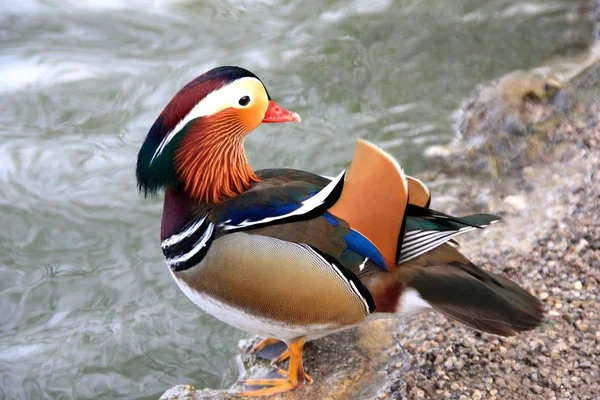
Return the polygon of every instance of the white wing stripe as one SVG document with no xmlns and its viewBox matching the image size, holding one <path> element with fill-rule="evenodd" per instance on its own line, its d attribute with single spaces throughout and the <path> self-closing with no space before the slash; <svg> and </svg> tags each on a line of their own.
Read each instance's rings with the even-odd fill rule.
<svg viewBox="0 0 600 400">
<path fill-rule="evenodd" d="M 433 237 L 427 238 L 428 239 L 417 243 L 410 244 L 412 245 L 410 246 L 402 246 L 402 252 L 405 253 L 409 253 L 414 251 L 418 251 L 420 248 L 428 246 L 430 243 L 440 241 L 438 240 L 443 239 L 449 237 L 453 235 L 453 233 L 444 233 L 446 234 L 439 235 L 439 234 Z"/>
<path fill-rule="evenodd" d="M 464 232 L 454 232 L 448 235 L 440 237 L 431 242 L 425 243 L 420 247 L 416 247 L 406 251 L 403 246 L 401 256 L 399 263 L 403 263 L 410 260 L 415 258 L 445 243 L 454 237 L 464 233 Z"/>
<path fill-rule="evenodd" d="M 401 256 L 398 262 L 400 264 L 406 262 L 419 256 L 447 242 L 453 238 L 467 232 L 477 229 L 477 227 L 470 226 L 466 226 L 456 231 L 424 231 L 427 232 L 433 232 L 429 235 L 422 235 L 423 230 L 418 230 L 407 233 L 403 242 L 401 252 Z M 495 219 L 488 224 L 479 226 L 482 228 L 497 222 Z"/>
<path fill-rule="evenodd" d="M 188 260 L 200 251 L 207 243 L 212 235 L 214 228 L 214 223 L 209 223 L 205 231 L 202 235 L 198 241 L 190 251 L 176 258 L 171 259 L 167 259 L 167 264 L 170 266 L 184 262 Z"/>
<path fill-rule="evenodd" d="M 405 234 L 405 242 L 412 241 L 424 236 L 428 236 L 433 233 L 440 232 L 447 232 L 445 233 L 454 232 L 466 232 L 470 230 L 479 229 L 475 227 L 471 226 L 465 226 L 455 230 L 419 230 L 411 231 Z"/>
<path fill-rule="evenodd" d="M 443 237 L 448 236 L 455 236 L 478 228 L 471 227 L 467 227 L 457 231 L 429 231 L 433 232 L 426 236 L 422 236 L 418 238 L 410 238 L 410 240 L 405 240 L 402 245 L 402 250 L 409 251 L 420 245 L 425 245 L 432 240 Z"/>
<path fill-rule="evenodd" d="M 287 218 L 294 216 L 306 214 L 317 207 L 323 204 L 337 186 L 344 176 L 346 170 L 344 170 L 332 181 L 318 193 L 302 202 L 301 206 L 295 210 L 289 213 L 277 216 L 269 217 L 254 221 L 250 221 L 246 220 L 236 225 L 231 225 L 223 223 L 220 225 L 225 231 L 230 230 L 248 227 L 250 226 L 268 223 L 270 222 Z"/>
<path fill-rule="evenodd" d="M 415 258 L 443 244 L 449 240 L 449 238 L 445 240 L 443 239 L 442 239 L 435 242 L 426 247 L 421 248 L 407 254 L 406 254 L 400 259 L 399 264 L 402 263 L 406 262 Z"/>
<path fill-rule="evenodd" d="M 353 281 L 350 280 L 349 282 L 352 288 L 352 289 L 357 295 L 361 301 L 362 301 L 365 308 L 367 314 L 369 314 L 369 306 L 367 302 L 364 297 L 360 294 L 360 292 Z"/>
<path fill-rule="evenodd" d="M 164 249 L 190 236 L 197 231 L 200 226 L 202 225 L 206 218 L 206 215 L 183 231 L 177 234 L 171 236 L 162 241 L 161 246 Z"/>
</svg>

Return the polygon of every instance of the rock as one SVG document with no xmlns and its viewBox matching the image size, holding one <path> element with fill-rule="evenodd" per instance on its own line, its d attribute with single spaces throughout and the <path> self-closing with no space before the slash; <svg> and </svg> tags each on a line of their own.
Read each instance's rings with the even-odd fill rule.
<svg viewBox="0 0 600 400">
<path fill-rule="evenodd" d="M 168 390 L 161 396 L 159 400 L 221 400 L 243 398 L 238 395 L 232 390 L 209 390 L 211 389 L 198 390 L 194 387 L 190 385 L 178 385 Z"/>
<path fill-rule="evenodd" d="M 178 385 L 168 390 L 161 396 L 159 400 L 193 400 L 195 397 L 196 388 L 190 385 Z"/>
<path fill-rule="evenodd" d="M 427 148 L 424 152 L 424 156 L 428 158 L 445 157 L 447 157 L 452 154 L 452 151 L 446 146 L 437 145 L 435 146 L 431 146 Z"/>
<path fill-rule="evenodd" d="M 496 82 L 478 89 L 474 96 L 463 108 L 458 129 L 459 138 L 451 152 L 425 152 L 437 156 L 433 165 L 441 165 L 452 171 L 470 171 L 498 177 L 526 167 L 536 161 L 542 160 L 548 152 L 565 139 L 554 134 L 564 119 L 564 114 L 570 112 L 578 103 L 573 91 L 553 73 L 543 74 L 537 71 L 515 71 L 501 78 Z"/>
<path fill-rule="evenodd" d="M 313 378 L 315 382 L 297 390 L 295 393 L 269 397 L 270 399 L 285 398 L 295 398 L 301 394 L 303 398 L 326 399 L 365 398 L 377 398 L 383 389 L 391 386 L 396 380 L 391 379 L 400 373 L 395 370 L 385 374 L 380 372 L 391 366 L 405 366 L 407 354 L 402 351 L 393 352 L 389 350 L 394 348 L 393 329 L 399 322 L 389 319 L 374 321 L 357 328 L 326 337 L 309 343 L 305 346 L 304 361 L 306 370 Z M 205 400 L 232 398 L 236 392 L 242 390 L 242 386 L 234 385 L 230 390 L 213 390 L 207 389 L 199 391 L 190 386 L 180 385 L 166 392 L 161 398 L 165 400 Z M 242 359 L 247 368 L 244 378 L 265 378 L 274 373 L 274 368 L 266 361 L 243 353 Z M 242 346 L 248 349 L 252 343 L 246 343 Z M 400 390 L 404 385 L 396 385 L 396 390 Z"/>
<path fill-rule="evenodd" d="M 504 203 L 516 211 L 520 212 L 526 209 L 527 205 L 525 196 L 521 195 L 509 195 L 504 198 Z"/>
<path fill-rule="evenodd" d="M 558 312 L 554 310 L 550 310 L 548 313 L 549 316 L 552 317 L 559 317 L 561 314 Z"/>
</svg>

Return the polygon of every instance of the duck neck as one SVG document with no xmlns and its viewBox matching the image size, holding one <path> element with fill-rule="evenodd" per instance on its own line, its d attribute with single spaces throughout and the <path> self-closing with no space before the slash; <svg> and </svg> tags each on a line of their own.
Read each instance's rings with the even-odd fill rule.
<svg viewBox="0 0 600 400">
<path fill-rule="evenodd" d="M 190 220 L 195 202 L 189 195 L 182 190 L 168 187 L 165 192 L 163 211 L 161 222 L 161 232 L 160 237 L 161 241 L 180 231 Z"/>
<path fill-rule="evenodd" d="M 229 197 L 233 197 L 242 193 L 249 189 L 252 183 L 259 181 L 259 179 L 250 166 L 247 159 L 243 144 L 247 132 L 241 124 L 232 123 L 226 124 L 210 124 L 205 121 L 199 121 L 199 123 L 192 126 L 186 134 L 176 155 L 175 160 L 176 169 L 185 191 L 190 197 L 202 203 L 218 203 Z"/>
</svg>

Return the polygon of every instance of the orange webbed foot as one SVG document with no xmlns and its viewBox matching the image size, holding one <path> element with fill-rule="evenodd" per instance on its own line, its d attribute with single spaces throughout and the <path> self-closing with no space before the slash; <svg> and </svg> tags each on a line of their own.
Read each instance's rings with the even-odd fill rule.
<svg viewBox="0 0 600 400">
<path fill-rule="evenodd" d="M 280 363 L 286 360 L 291 356 L 285 344 L 281 341 L 277 339 L 273 338 L 265 338 L 248 351 L 249 354 L 254 355 L 260 358 L 266 359 L 271 361 L 271 365 L 275 366 L 275 365 Z"/>
<path fill-rule="evenodd" d="M 305 382 L 310 384 L 313 382 L 313 378 L 308 374 L 305 371 L 304 373 L 304 378 Z M 277 368 L 278 373 L 283 376 L 288 376 L 288 371 L 284 369 L 281 368 Z M 273 364 L 272 362 L 271 364 Z"/>
<path fill-rule="evenodd" d="M 254 397 L 259 397 L 272 395 L 280 393 L 283 393 L 294 390 L 297 387 L 302 386 L 293 384 L 289 379 L 247 379 L 240 382 L 248 386 L 270 386 L 260 389 L 240 392 L 241 396 Z"/>
<path fill-rule="evenodd" d="M 274 366 L 283 362 L 289 358 L 290 358 L 290 354 L 289 350 L 286 350 L 282 353 L 276 358 L 271 361 L 271 365 L 273 365 Z"/>
<path fill-rule="evenodd" d="M 243 385 L 250 386 L 262 386 L 265 388 L 254 390 L 242 391 L 240 394 L 244 396 L 255 397 L 266 396 L 291 391 L 302 386 L 306 383 L 312 383 L 312 377 L 305 373 L 302 361 L 302 353 L 304 342 L 302 339 L 295 342 L 288 344 L 288 349 L 286 352 L 290 358 L 288 370 L 278 369 L 279 373 L 286 378 L 262 379 L 245 379 L 240 381 Z M 256 347 L 265 341 L 270 339 L 266 339 L 259 343 Z"/>
<path fill-rule="evenodd" d="M 263 339 L 258 343 L 251 349 L 249 350 L 249 354 L 253 355 L 259 352 L 264 349 L 270 345 L 281 342 L 277 339 L 273 338 L 266 338 L 264 339 Z"/>
</svg>

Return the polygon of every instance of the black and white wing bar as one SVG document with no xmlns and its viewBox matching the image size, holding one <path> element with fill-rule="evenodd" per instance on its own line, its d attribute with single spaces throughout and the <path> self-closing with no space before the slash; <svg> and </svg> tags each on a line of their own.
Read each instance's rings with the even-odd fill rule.
<svg viewBox="0 0 600 400">
<path fill-rule="evenodd" d="M 403 263 L 415 258 L 449 241 L 453 238 L 464 233 L 477 229 L 476 227 L 464 227 L 456 231 L 415 231 L 407 233 L 402 244 L 401 254 L 398 263 Z"/>
<path fill-rule="evenodd" d="M 303 201 L 300 207 L 288 213 L 280 215 L 265 218 L 253 221 L 247 220 L 233 225 L 225 221 L 218 226 L 227 232 L 249 229 L 253 229 L 268 225 L 291 222 L 308 219 L 321 214 L 333 205 L 340 197 L 344 182 L 345 170 L 344 170 L 326 186 L 313 196 Z"/>
<path fill-rule="evenodd" d="M 207 215 L 189 224 L 182 231 L 167 238 L 162 241 L 161 246 L 168 266 L 175 271 L 180 271 L 191 268 L 199 263 L 207 253 L 211 243 L 214 238 L 215 228 L 214 224 L 208 220 Z"/>
</svg>

